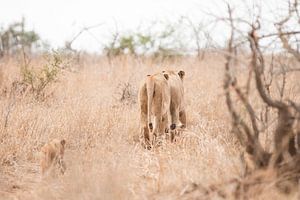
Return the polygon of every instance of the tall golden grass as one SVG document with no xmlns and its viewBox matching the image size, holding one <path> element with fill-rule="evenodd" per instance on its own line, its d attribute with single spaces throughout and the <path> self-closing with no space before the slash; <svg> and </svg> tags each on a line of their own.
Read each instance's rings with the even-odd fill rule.
<svg viewBox="0 0 300 200">
<path fill-rule="evenodd" d="M 21 63 L 13 59 L 5 59 L 0 62 L 1 78 L 0 117 L 0 199 L 145 199 L 198 199 L 221 198 L 217 193 L 210 194 L 190 192 L 188 188 L 194 183 L 207 187 L 217 184 L 223 184 L 233 178 L 239 178 L 241 173 L 240 152 L 241 148 L 234 137 L 230 132 L 230 120 L 224 100 L 222 84 L 224 68 L 224 59 L 218 55 L 208 55 L 201 61 L 193 57 L 184 57 L 158 62 L 149 58 L 137 58 L 125 56 L 109 59 L 105 57 L 91 57 L 84 59 L 71 70 L 64 71 L 59 75 L 58 81 L 45 88 L 48 95 L 44 101 L 39 101 L 28 95 L 21 98 L 7 94 L 13 81 L 20 79 L 20 67 Z M 156 72 L 163 69 L 183 70 L 187 73 L 184 81 L 188 126 L 188 131 L 181 136 L 176 143 L 165 142 L 161 147 L 150 151 L 143 148 L 138 142 L 139 132 L 139 119 L 137 99 L 137 92 L 141 79 L 148 74 Z M 67 170 L 65 175 L 54 179 L 42 179 L 39 170 L 39 152 L 42 145 L 53 138 L 64 138 L 67 142 L 65 156 Z M 287 198 L 276 191 L 273 183 L 259 186 L 262 192 L 253 191 L 249 197 L 256 199 L 276 199 Z M 37 67 L 41 66 L 44 61 L 40 57 L 32 60 L 31 65 Z M 122 92 L 126 89 L 125 84 L 129 84 L 128 93 L 125 100 L 121 101 Z M 235 197 L 229 192 L 225 196 L 230 199 Z M 241 70 L 241 78 L 248 72 Z M 299 79 L 295 77 L 288 81 L 295 82 Z M 299 85 L 294 90 L 299 92 Z M 288 198 L 296 198 L 295 194 Z"/>
</svg>

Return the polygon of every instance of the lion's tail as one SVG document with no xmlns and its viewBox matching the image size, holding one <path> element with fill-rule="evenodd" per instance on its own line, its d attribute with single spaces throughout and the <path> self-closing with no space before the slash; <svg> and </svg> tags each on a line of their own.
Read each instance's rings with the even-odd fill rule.
<svg viewBox="0 0 300 200">
<path fill-rule="evenodd" d="M 147 106 L 148 122 L 149 129 L 152 131 L 153 129 L 153 125 L 151 121 L 151 109 L 154 93 L 154 82 L 152 78 L 153 77 L 147 77 L 146 85 L 147 91 L 147 95 L 148 101 L 147 99 L 148 103 Z"/>
</svg>

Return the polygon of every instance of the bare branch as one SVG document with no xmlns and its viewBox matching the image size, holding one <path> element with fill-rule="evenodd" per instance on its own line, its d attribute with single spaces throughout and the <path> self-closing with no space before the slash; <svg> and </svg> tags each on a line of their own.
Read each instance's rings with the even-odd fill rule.
<svg viewBox="0 0 300 200">
<path fill-rule="evenodd" d="M 268 162 L 266 158 L 267 153 L 263 149 L 258 139 L 259 137 L 259 132 L 256 121 L 255 116 L 254 110 L 249 103 L 247 99 L 238 87 L 235 79 L 230 72 L 230 69 L 233 62 L 233 58 L 232 55 L 234 50 L 233 46 L 234 34 L 234 29 L 235 31 L 232 15 L 232 11 L 230 6 L 228 4 L 228 12 L 230 20 L 231 30 L 230 37 L 228 43 L 228 54 L 225 55 L 226 60 L 225 67 L 225 72 L 224 87 L 227 107 L 231 115 L 232 121 L 232 125 L 233 131 L 239 140 L 241 144 L 246 146 L 246 150 L 249 154 L 253 156 L 253 161 L 255 165 L 260 167 L 262 166 L 266 166 Z M 230 91 L 230 87 L 233 87 L 245 106 L 247 110 L 251 120 L 253 132 L 245 122 L 239 115 L 233 105 L 231 96 Z"/>
<path fill-rule="evenodd" d="M 258 37 L 256 35 L 256 29 L 254 26 L 252 30 L 249 34 L 249 37 L 250 47 L 252 51 L 252 56 L 251 65 L 254 70 L 255 74 L 256 85 L 259 93 L 261 97 L 265 103 L 272 107 L 279 108 L 279 109 L 285 106 L 282 102 L 274 100 L 272 100 L 268 94 L 266 92 L 263 85 L 261 76 L 262 76 L 263 69 L 265 64 L 264 61 L 263 56 L 259 48 L 258 39 Z"/>
<path fill-rule="evenodd" d="M 281 40 L 284 50 L 285 49 L 291 54 L 299 61 L 300 61 L 300 55 L 299 51 L 294 49 L 289 43 L 289 39 L 288 36 L 293 35 L 299 34 L 297 33 L 299 32 L 294 32 L 294 34 L 293 33 L 293 32 L 290 34 L 284 34 L 283 27 L 293 16 L 293 14 L 298 12 L 297 8 L 298 4 L 297 0 L 295 0 L 293 5 L 289 4 L 289 8 L 288 15 L 283 19 L 275 24 L 276 27 L 278 31 L 278 35 L 280 40 Z"/>
<path fill-rule="evenodd" d="M 279 34 L 277 33 L 269 33 L 271 34 L 267 34 L 259 36 L 258 39 L 263 39 L 273 37 L 278 37 Z M 295 35 L 300 34 L 300 31 L 292 31 L 288 32 L 285 32 L 279 33 L 283 36 Z"/>
<path fill-rule="evenodd" d="M 259 132 L 258 127 L 256 121 L 255 112 L 251 105 L 250 104 L 247 99 L 244 95 L 240 89 L 240 88 L 237 87 L 236 83 L 233 83 L 232 85 L 236 92 L 238 96 L 241 100 L 245 106 L 247 110 L 251 120 L 252 126 L 254 132 L 254 136 L 256 140 L 257 140 L 259 136 Z"/>
<path fill-rule="evenodd" d="M 86 31 L 87 32 L 91 34 L 90 31 L 90 30 L 98 27 L 103 25 L 105 23 L 101 23 L 99 24 L 98 24 L 86 27 L 83 27 L 71 40 L 66 42 L 66 48 L 70 49 L 70 50 L 74 49 L 72 47 L 73 42 L 83 33 Z"/>
</svg>

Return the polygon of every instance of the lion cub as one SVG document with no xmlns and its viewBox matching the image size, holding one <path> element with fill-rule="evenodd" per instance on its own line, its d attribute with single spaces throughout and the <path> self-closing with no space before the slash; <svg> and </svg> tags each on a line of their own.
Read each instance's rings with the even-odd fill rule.
<svg viewBox="0 0 300 200">
<path fill-rule="evenodd" d="M 54 174 L 57 168 L 59 170 L 61 174 L 64 174 L 66 167 L 63 158 L 64 157 L 65 145 L 66 141 L 64 139 L 62 140 L 54 139 L 48 143 L 45 144 L 41 149 L 41 158 L 40 163 L 42 175 L 45 175 L 46 172 L 51 171 L 52 174 Z"/>
</svg>

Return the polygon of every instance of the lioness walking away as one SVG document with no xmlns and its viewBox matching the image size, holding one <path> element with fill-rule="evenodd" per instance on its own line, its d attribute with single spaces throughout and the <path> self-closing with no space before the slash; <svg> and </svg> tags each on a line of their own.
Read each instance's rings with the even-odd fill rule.
<svg viewBox="0 0 300 200">
<path fill-rule="evenodd" d="M 140 117 L 140 123 L 141 133 L 144 137 L 145 143 L 148 149 L 159 134 L 163 134 L 168 127 L 168 119 L 170 107 L 170 88 L 168 82 L 168 78 L 169 78 L 167 74 L 157 73 L 159 74 L 149 75 L 143 81 L 139 90 L 139 95 Z"/>
<path fill-rule="evenodd" d="M 183 79 L 185 75 L 184 71 L 175 72 L 177 71 L 167 70 L 169 71 L 162 71 L 163 74 L 168 75 L 168 82 L 171 92 L 170 91 L 171 97 L 170 109 L 171 119 L 171 124 L 170 129 L 173 130 L 177 127 L 180 121 L 181 125 L 180 123 L 181 128 L 185 128 L 186 126 L 186 116 L 184 100 L 184 94 Z"/>
</svg>

